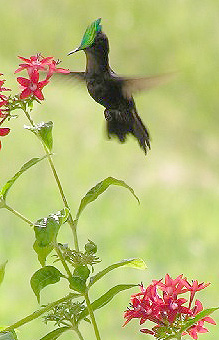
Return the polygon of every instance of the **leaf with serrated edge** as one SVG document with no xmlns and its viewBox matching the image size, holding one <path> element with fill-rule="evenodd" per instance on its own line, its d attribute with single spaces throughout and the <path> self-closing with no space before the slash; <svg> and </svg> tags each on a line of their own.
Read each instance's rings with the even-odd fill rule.
<svg viewBox="0 0 219 340">
<path fill-rule="evenodd" d="M 39 340 L 54 340 L 58 339 L 59 335 L 60 336 L 66 331 L 70 330 L 70 327 L 64 326 L 65 327 L 61 327 L 54 330 L 50 332 L 42 338 Z"/>
<path fill-rule="evenodd" d="M 6 261 L 0 265 L 0 284 L 1 284 L 4 278 L 5 272 L 5 268 L 8 261 Z"/>
<path fill-rule="evenodd" d="M 136 287 L 136 284 L 120 284 L 115 286 L 109 290 L 99 298 L 94 301 L 91 305 L 92 306 L 92 310 L 94 311 L 101 308 L 111 301 L 115 295 L 116 295 L 120 292 L 131 288 Z M 86 317 L 89 313 L 87 308 L 86 307 L 80 315 L 78 320 L 80 320 Z"/>
<path fill-rule="evenodd" d="M 6 183 L 2 188 L 0 192 L 0 196 L 2 196 L 5 201 L 8 192 L 16 180 L 27 170 L 31 167 L 47 157 L 47 155 L 46 155 L 40 158 L 33 158 L 29 161 L 25 163 L 17 173 L 9 180 Z"/>
<path fill-rule="evenodd" d="M 40 302 L 40 294 L 41 290 L 47 286 L 47 285 L 54 284 L 60 281 L 60 278 L 63 277 L 63 274 L 56 268 L 52 266 L 46 266 L 36 271 L 31 278 L 30 282 L 31 286 L 32 289 L 37 298 L 38 302 L 39 304 Z"/>
<path fill-rule="evenodd" d="M 95 282 L 99 280 L 104 276 L 111 271 L 115 269 L 123 266 L 130 267 L 138 269 L 144 270 L 147 268 L 146 265 L 142 259 L 134 258 L 132 259 L 126 259 L 111 265 L 106 268 L 98 273 L 94 276 L 90 278 L 90 282 L 88 286 L 89 287 L 91 287 Z"/>
<path fill-rule="evenodd" d="M 99 195 L 103 193 L 110 185 L 116 185 L 124 187 L 130 191 L 137 200 L 139 203 L 139 200 L 137 196 L 135 195 L 134 190 L 123 181 L 112 177 L 109 177 L 100 182 L 88 191 L 81 201 L 76 217 L 76 221 L 78 220 L 80 215 L 87 205 L 97 199 Z"/>
</svg>

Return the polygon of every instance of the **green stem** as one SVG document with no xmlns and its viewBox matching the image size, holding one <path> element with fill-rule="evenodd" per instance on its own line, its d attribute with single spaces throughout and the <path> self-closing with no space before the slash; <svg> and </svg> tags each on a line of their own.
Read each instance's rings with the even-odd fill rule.
<svg viewBox="0 0 219 340">
<path fill-rule="evenodd" d="M 37 318 L 43 314 L 47 312 L 52 308 L 61 303 L 65 301 L 67 301 L 75 297 L 75 298 L 80 296 L 80 294 L 70 293 L 69 295 L 60 299 L 49 304 L 45 307 L 41 308 L 41 309 L 36 311 L 24 318 L 9 326 L 4 329 L 0 331 L 2 332 L 8 332 L 18 328 L 23 325 Z"/>
<path fill-rule="evenodd" d="M 59 178 L 56 170 L 51 156 L 49 151 L 47 147 L 44 143 L 40 135 L 38 133 L 37 136 L 39 139 L 44 149 L 48 159 L 52 172 L 58 187 L 61 197 L 65 207 L 68 209 L 69 213 L 68 222 L 72 230 L 74 240 L 75 250 L 78 251 L 79 251 L 78 237 L 77 236 L 76 226 L 72 217 L 68 203 L 65 195 Z M 34 121 L 32 119 L 30 115 L 27 110 L 24 110 L 25 114 L 32 126 L 33 127 L 35 127 Z"/>
<path fill-rule="evenodd" d="M 75 327 L 74 330 L 77 334 L 80 340 L 84 340 L 84 339 L 81 333 L 78 328 L 79 327 Z"/>
<path fill-rule="evenodd" d="M 34 223 L 33 223 L 17 211 L 15 210 L 11 207 L 6 204 L 5 203 L 4 207 L 18 217 L 27 223 L 31 226 L 34 226 Z"/>
<path fill-rule="evenodd" d="M 52 171 L 56 182 L 61 196 L 65 207 L 68 209 L 69 213 L 68 222 L 72 230 L 74 239 L 75 250 L 78 251 L 79 251 L 78 239 L 77 234 L 76 227 L 73 220 L 68 203 L 63 190 L 61 183 L 56 170 L 52 159 L 48 149 L 47 148 L 44 144 L 42 140 L 41 141 L 42 143 L 45 151 L 47 155 L 48 160 Z"/>
<path fill-rule="evenodd" d="M 64 268 L 69 278 L 72 276 L 71 271 L 70 271 L 66 262 L 61 251 L 60 250 L 60 249 L 57 243 L 55 243 L 54 246 L 54 248 L 58 256 L 61 261 Z"/>
<path fill-rule="evenodd" d="M 95 335 L 97 340 L 101 340 L 100 334 L 98 329 L 97 325 L 93 311 L 90 300 L 89 299 L 88 292 L 85 292 L 84 296 L 85 298 L 86 304 L 88 309 L 92 324 L 94 329 Z"/>
</svg>

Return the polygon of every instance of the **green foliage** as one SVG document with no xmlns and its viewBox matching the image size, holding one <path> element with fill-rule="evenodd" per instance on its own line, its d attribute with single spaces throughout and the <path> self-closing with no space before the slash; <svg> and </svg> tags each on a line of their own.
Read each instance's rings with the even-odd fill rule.
<svg viewBox="0 0 219 340">
<path fill-rule="evenodd" d="M 109 34 L 111 46 L 111 62 L 121 74 L 152 74 L 174 69 L 181 70 L 179 77 L 167 87 L 151 92 L 149 96 L 139 95 L 138 106 L 150 128 L 153 140 L 153 148 L 148 158 L 143 161 L 134 142 L 128 141 L 127 145 L 121 146 L 115 143 L 107 143 L 101 136 L 87 159 L 83 150 L 90 150 L 90 145 L 96 137 L 96 127 L 100 122 L 97 105 L 91 108 L 86 94 L 80 90 L 58 84 L 47 91 L 54 105 L 50 107 L 49 100 L 45 101 L 45 113 L 51 111 L 56 123 L 66 133 L 59 133 L 59 141 L 56 145 L 60 164 L 67 164 L 61 177 L 66 180 L 73 172 L 80 175 L 68 187 L 77 197 L 81 190 L 81 183 L 85 188 L 90 181 L 107 176 L 111 173 L 116 176 L 122 172 L 126 181 L 137 185 L 143 207 L 147 207 L 147 214 L 143 208 L 136 214 L 136 209 L 125 202 L 122 208 L 124 215 L 119 211 L 114 217 L 115 222 L 105 238 L 98 230 L 94 238 L 98 245 L 101 240 L 101 248 L 110 251 L 110 257 L 116 259 L 129 255 L 127 249 L 114 246 L 113 240 L 123 240 L 125 230 L 131 234 L 126 241 L 138 250 L 138 256 L 150 258 L 152 262 L 151 274 L 162 276 L 167 263 L 176 273 L 186 270 L 188 276 L 200 275 L 209 278 L 209 262 L 211 282 L 217 281 L 218 198 L 215 184 L 218 178 L 218 151 L 217 143 L 218 129 L 216 108 L 218 99 L 216 74 L 218 49 L 217 39 L 218 23 L 217 13 L 218 1 L 205 2 L 183 1 L 157 3 L 148 1 L 127 2 L 125 9 L 122 0 L 103 3 L 78 3 L 76 16 L 72 15 L 76 5 L 70 1 L 63 2 L 58 11 L 55 1 L 50 7 L 44 0 L 23 5 L 10 0 L 4 4 L 4 10 L 1 14 L 1 21 L 5 36 L 1 53 L 1 62 L 6 71 L 12 73 L 10 62 L 14 65 L 15 57 L 20 49 L 28 55 L 29 51 L 48 51 L 55 55 L 58 47 L 59 56 L 68 68 L 71 64 L 65 55 L 72 41 L 76 42 L 83 29 L 97 10 L 104 19 L 104 31 Z M 19 157 L 23 157 L 24 152 L 31 152 L 33 145 L 21 139 L 17 143 L 17 135 L 13 133 L 7 138 L 6 144 Z M 127 333 L 120 331 L 120 319 L 112 319 L 119 307 L 115 305 L 108 318 L 99 318 L 102 329 L 111 322 L 118 331 L 118 339 L 127 339 Z M 35 200 L 39 202 L 42 197 L 42 188 L 35 183 L 31 187 L 28 177 L 17 195 L 19 200 L 23 191 L 28 195 L 34 191 Z M 15 237 L 9 239 L 14 253 L 18 248 L 19 237 L 27 239 L 27 244 L 31 242 L 31 237 L 22 229 L 13 228 Z M 96 212 L 95 219 L 103 223 L 107 209 L 111 210 L 115 203 L 105 199 L 106 205 L 101 206 L 101 211 Z M 1 173 L 8 172 L 12 152 L 7 155 L 3 147 Z M 5 315 L 11 316 L 11 307 L 8 303 L 8 292 L 2 296 L 2 309 Z M 29 215 L 40 216 L 40 205 L 33 205 Z M 15 288 L 25 294 L 24 282 L 18 278 Z M 7 215 L 4 220 L 5 229 L 13 225 L 14 219 Z M 32 324 L 31 336 L 37 340 L 38 325 Z M 13 303 L 14 315 L 21 310 L 19 299 Z M 203 336 L 207 339 L 217 339 L 218 330 L 214 330 L 215 334 L 208 333 Z M 206 298 L 214 301 L 217 291 L 212 284 L 212 292 Z M 48 206 L 50 212 L 56 202 L 56 198 L 51 195 Z M 80 68 L 84 56 L 78 56 L 74 69 Z M 82 233 L 86 234 L 93 221 L 89 218 Z M 47 180 L 46 189 L 51 193 L 51 186 Z M 22 300 L 22 304 L 29 303 L 29 297 L 26 293 L 26 302 Z M 29 269 L 26 265 L 24 274 L 27 278 Z M 21 334 L 23 339 L 29 339 L 29 334 Z M 61 147 L 64 143 L 66 152 L 61 152 Z M 135 339 L 140 339 L 142 334 L 135 334 Z M 83 8 L 87 6 L 89 10 L 86 15 Z M 28 14 L 35 12 L 35 20 Z M 6 240 L 2 237 L 1 249 Z M 111 333 L 104 335 L 110 340 Z M 13 4 L 15 11 L 10 11 Z M 19 262 L 23 265 L 22 257 Z M 17 41 L 16 45 L 11 37 Z M 74 166 L 70 158 L 74 159 Z M 23 28 L 28 25 L 28 30 Z"/>
<path fill-rule="evenodd" d="M 97 299 L 91 304 L 93 311 L 94 311 L 101 308 L 110 302 L 113 298 L 116 295 L 120 292 L 134 287 L 137 284 L 120 284 L 115 286 L 102 295 L 101 297 Z M 84 319 L 89 313 L 87 307 L 80 315 L 79 320 Z"/>
<path fill-rule="evenodd" d="M 40 158 L 33 158 L 24 164 L 18 172 L 9 180 L 6 183 L 2 188 L 0 192 L 0 196 L 2 196 L 3 200 L 5 200 L 8 193 L 10 189 L 18 178 L 31 167 L 36 164 L 38 163 L 47 157 L 46 155 Z"/>
<path fill-rule="evenodd" d="M 35 251 L 38 255 L 39 262 L 40 262 L 43 267 L 44 265 L 47 257 L 54 247 L 54 243 L 56 243 L 56 237 L 57 239 L 58 232 L 62 224 L 65 223 L 68 218 L 69 214 L 67 207 L 56 213 L 40 219 L 35 223 L 34 228 L 36 240 L 34 243 L 33 247 Z"/>
<path fill-rule="evenodd" d="M 0 340 L 16 340 L 18 339 L 16 333 L 13 331 L 14 332 L 0 333 Z"/>
<path fill-rule="evenodd" d="M 114 185 L 121 186 L 129 190 L 132 194 L 137 200 L 139 203 L 139 200 L 137 196 L 135 195 L 134 190 L 123 181 L 112 177 L 108 177 L 100 182 L 88 191 L 81 201 L 76 217 L 76 221 L 78 221 L 80 215 L 87 205 L 97 199 L 110 185 Z"/>
<path fill-rule="evenodd" d="M 83 293 L 85 292 L 86 288 L 86 281 L 88 278 L 90 274 L 90 270 L 89 269 L 87 266 L 82 264 L 83 265 L 78 265 L 75 269 L 73 273 L 73 276 L 69 278 L 70 286 L 70 288 L 80 292 Z"/>
<path fill-rule="evenodd" d="M 51 121 L 47 122 L 42 122 L 37 124 L 33 127 L 34 126 L 25 126 L 25 128 L 31 131 L 40 137 L 43 142 L 50 152 L 52 150 L 53 142 L 52 132 L 53 126 L 53 122 Z"/>
<path fill-rule="evenodd" d="M 64 276 L 58 269 L 52 266 L 46 266 L 36 271 L 31 278 L 30 283 L 34 293 L 36 295 L 38 302 L 39 304 L 40 302 L 40 293 L 42 289 L 51 284 L 54 284 L 60 281 L 60 278 Z"/>
<path fill-rule="evenodd" d="M 0 265 L 0 284 L 1 284 L 4 278 L 5 272 L 5 268 L 8 261 L 6 261 Z"/>
<path fill-rule="evenodd" d="M 62 334 L 70 329 L 70 327 L 64 326 L 65 327 L 61 327 L 54 330 L 50 332 L 42 338 L 39 340 L 54 340 L 58 339 L 58 337 L 62 335 Z"/>
<path fill-rule="evenodd" d="M 97 249 L 92 247 L 95 245 L 92 245 L 91 251 L 87 252 L 86 249 L 84 253 L 80 251 L 72 250 L 66 245 L 63 245 L 59 243 L 58 245 L 60 250 L 61 250 L 63 257 L 63 258 L 75 268 L 79 267 L 82 265 L 86 265 L 84 266 L 90 265 L 92 268 L 93 271 L 93 266 L 101 261 L 95 254 L 93 251 L 93 250 Z"/>
<path fill-rule="evenodd" d="M 76 276 L 82 277 L 81 278 L 86 280 L 89 276 L 90 275 L 90 271 L 88 267 L 85 265 L 80 265 L 76 267 L 73 274 Z"/>
<path fill-rule="evenodd" d="M 69 280 L 70 286 L 69 284 L 70 289 L 72 289 L 81 293 L 84 293 L 86 290 L 86 279 L 83 278 L 79 276 L 73 275 L 73 276 L 69 278 Z"/>
<path fill-rule="evenodd" d="M 89 240 L 88 240 L 87 244 L 86 242 L 84 249 L 85 247 L 85 253 L 90 254 L 95 254 L 97 251 L 97 246 L 93 241 Z"/>
<path fill-rule="evenodd" d="M 138 269 L 145 270 L 146 268 L 146 266 L 143 260 L 141 259 L 133 258 L 135 259 L 126 259 L 119 262 L 111 265 L 106 268 L 98 273 L 94 276 L 90 278 L 90 282 L 89 287 L 93 285 L 95 282 L 99 280 L 108 273 L 113 270 L 120 267 L 126 266 Z"/>
<path fill-rule="evenodd" d="M 211 314 L 215 311 L 219 309 L 219 307 L 214 307 L 216 308 L 211 308 L 205 309 L 203 310 L 199 313 L 193 318 L 188 318 L 188 320 L 180 330 L 180 333 L 187 330 L 189 328 L 203 318 L 210 315 Z"/>
</svg>

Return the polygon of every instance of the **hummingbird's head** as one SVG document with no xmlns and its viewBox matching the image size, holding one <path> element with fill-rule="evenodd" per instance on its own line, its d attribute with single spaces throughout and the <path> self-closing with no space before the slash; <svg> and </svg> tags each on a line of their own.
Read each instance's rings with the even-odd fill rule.
<svg viewBox="0 0 219 340">
<path fill-rule="evenodd" d="M 109 52 L 109 46 L 108 39 L 106 36 L 102 31 L 102 26 L 100 25 L 101 17 L 93 22 L 87 28 L 83 36 L 80 46 L 72 51 L 68 53 L 68 55 L 72 54 L 78 51 L 83 50 L 86 52 L 91 51 L 89 52 L 100 50 Z"/>
</svg>

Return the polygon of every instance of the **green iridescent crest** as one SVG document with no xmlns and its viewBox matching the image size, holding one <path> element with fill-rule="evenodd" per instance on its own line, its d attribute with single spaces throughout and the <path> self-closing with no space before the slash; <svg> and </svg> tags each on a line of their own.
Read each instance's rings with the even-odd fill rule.
<svg viewBox="0 0 219 340">
<path fill-rule="evenodd" d="M 83 49 L 88 47 L 91 46 L 94 41 L 95 38 L 97 33 L 101 31 L 101 27 L 102 27 L 100 24 L 101 18 L 100 18 L 96 20 L 89 26 L 87 28 L 82 39 L 79 49 Z"/>
</svg>

